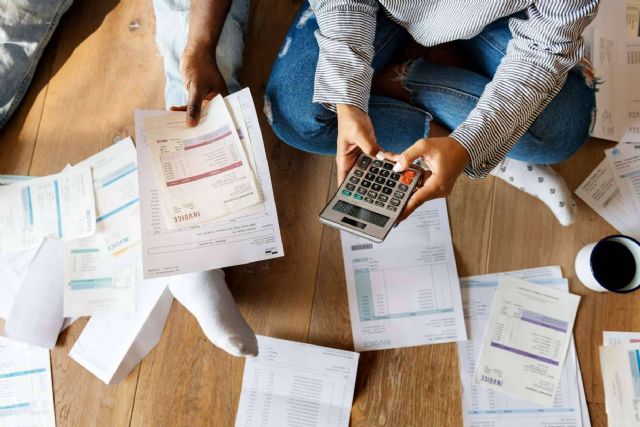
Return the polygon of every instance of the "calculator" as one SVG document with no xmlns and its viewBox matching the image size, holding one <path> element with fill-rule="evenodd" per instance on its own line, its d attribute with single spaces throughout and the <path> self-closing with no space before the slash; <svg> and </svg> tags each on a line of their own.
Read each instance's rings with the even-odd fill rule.
<svg viewBox="0 0 640 427">
<path fill-rule="evenodd" d="M 395 163 L 370 157 L 361 153 L 348 175 L 328 204 L 319 215 L 319 220 L 323 223 L 350 232 L 378 243 L 382 242 L 396 222 L 414 190 L 422 184 L 424 170 L 413 164 L 403 172 L 399 173 L 392 172 Z"/>
</svg>

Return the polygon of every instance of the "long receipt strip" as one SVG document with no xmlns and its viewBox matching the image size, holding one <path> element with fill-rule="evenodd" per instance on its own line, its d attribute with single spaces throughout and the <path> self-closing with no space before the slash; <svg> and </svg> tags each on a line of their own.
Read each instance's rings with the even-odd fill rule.
<svg viewBox="0 0 640 427">
<path fill-rule="evenodd" d="M 257 179 L 262 193 L 263 203 L 238 212 L 206 225 L 170 231 L 166 225 L 164 209 L 161 205 L 159 190 L 156 184 L 143 127 L 143 117 L 165 115 L 165 112 L 136 111 L 136 128 L 141 207 L 143 265 L 145 278 L 166 276 L 219 268 L 279 257 L 284 254 L 266 155 L 254 104 L 249 90 L 245 89 L 226 98 L 229 107 L 236 123 L 245 123 L 240 128 L 246 128 L 246 135 L 242 132 L 243 145 L 251 148 L 255 162 Z"/>
<path fill-rule="evenodd" d="M 480 353 L 474 380 L 476 384 L 498 391 L 511 394 L 546 407 L 552 407 L 560 382 L 566 355 L 571 340 L 573 326 L 580 298 L 579 296 L 534 284 L 508 276 L 501 276 L 493 301 L 486 331 Z"/>
<path fill-rule="evenodd" d="M 354 391 L 359 354 L 352 352 L 316 346 L 310 344 L 293 342 L 262 336 L 257 336 L 261 353 L 255 358 L 246 358 L 240 399 L 235 427 L 286 427 L 317 426 L 348 427 Z"/>
<path fill-rule="evenodd" d="M 476 385 L 474 381 L 475 368 L 489 317 L 489 310 L 497 288 L 499 277 L 504 274 L 522 279 L 542 286 L 567 291 L 567 280 L 562 278 L 560 267 L 543 267 L 540 268 L 461 278 L 462 297 L 469 336 L 469 341 L 458 342 L 458 352 L 462 393 L 463 422 L 465 427 L 505 426 L 536 427 L 540 426 L 587 427 L 591 425 L 580 371 L 573 343 L 570 345 L 557 393 L 552 408 L 547 408 L 510 395 Z"/>
<path fill-rule="evenodd" d="M 43 427 L 55 427 L 55 413 L 54 409 L 49 350 L 0 337 L 0 426 Z"/>
<path fill-rule="evenodd" d="M 51 237 L 67 241 L 92 235 L 95 231 L 96 216 L 91 173 L 90 168 L 79 168 L 54 175 L 17 182 L 11 185 L 0 186 L 0 252 L 17 252 L 37 247 L 43 238 Z"/>
<path fill-rule="evenodd" d="M 604 386 L 606 411 L 609 425 L 617 427 L 636 427 L 640 425 L 640 342 L 600 346 L 600 361 Z"/>
<path fill-rule="evenodd" d="M 425 204 L 394 230 L 383 243 L 377 244 L 345 232 L 341 236 L 354 345 L 356 351 L 377 350 L 466 340 L 466 336 L 458 278 L 450 232 L 445 199 L 438 199 Z"/>
</svg>

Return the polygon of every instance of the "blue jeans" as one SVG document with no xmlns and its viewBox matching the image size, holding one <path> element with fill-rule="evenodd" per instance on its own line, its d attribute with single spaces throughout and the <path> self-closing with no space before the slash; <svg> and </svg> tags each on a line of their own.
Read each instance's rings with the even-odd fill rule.
<svg viewBox="0 0 640 427">
<path fill-rule="evenodd" d="M 403 86 L 410 92 L 410 103 L 382 96 L 371 95 L 368 111 L 379 143 L 387 151 L 401 152 L 420 138 L 427 136 L 432 118 L 452 130 L 466 119 L 495 73 L 511 37 L 507 17 L 488 25 L 477 37 L 456 42 L 457 46 L 473 64 L 475 71 L 429 63 L 423 59 L 413 60 L 402 77 Z M 272 72 L 265 94 L 265 113 L 276 135 L 286 143 L 296 148 L 313 153 L 334 154 L 336 148 L 337 118 L 335 113 L 312 101 L 318 47 L 314 35 L 319 26 L 306 1 L 301 7 L 288 33 Z M 550 164 L 564 161 L 577 151 L 589 137 L 595 106 L 595 91 L 592 83 L 584 77 L 581 66 L 576 66 L 570 73 L 562 90 L 538 117 L 527 132 L 507 155 L 512 158 L 529 162 Z M 373 68 L 376 74 L 389 64 L 394 54 L 406 44 L 410 37 L 404 29 L 390 21 L 381 10 L 378 14 L 374 48 Z"/>
</svg>

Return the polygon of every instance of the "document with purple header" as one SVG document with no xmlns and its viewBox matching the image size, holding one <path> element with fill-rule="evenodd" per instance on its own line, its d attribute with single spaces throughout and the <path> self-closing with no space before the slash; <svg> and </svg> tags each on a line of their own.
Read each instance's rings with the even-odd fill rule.
<svg viewBox="0 0 640 427">
<path fill-rule="evenodd" d="M 484 338 L 475 375 L 475 383 L 490 389 L 517 396 L 546 407 L 552 407 L 561 380 L 564 362 L 571 339 L 573 326 L 580 298 L 579 296 L 551 289 L 507 276 L 501 276 L 493 302 L 489 322 Z"/>
</svg>

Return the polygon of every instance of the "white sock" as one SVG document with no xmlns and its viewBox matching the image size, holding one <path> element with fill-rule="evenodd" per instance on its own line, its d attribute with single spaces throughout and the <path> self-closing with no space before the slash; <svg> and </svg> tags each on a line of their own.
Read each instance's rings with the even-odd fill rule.
<svg viewBox="0 0 640 427">
<path fill-rule="evenodd" d="M 559 221 L 561 225 L 568 226 L 573 223 L 577 209 L 577 206 L 568 187 L 564 179 L 548 165 L 532 164 L 512 159 L 505 158 L 490 174 L 500 178 L 506 182 L 521 190 L 542 200 L 550 209 Z"/>
<path fill-rule="evenodd" d="M 239 311 L 225 281 L 225 276 L 223 270 L 213 270 L 205 272 L 188 274 L 172 280 L 169 286 L 175 298 L 196 317 L 204 333 L 212 343 L 232 355 L 237 356 L 256 356 L 258 352 L 257 340 L 254 333 Z"/>
</svg>

